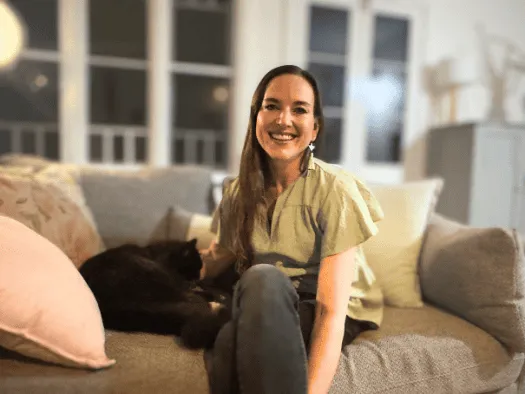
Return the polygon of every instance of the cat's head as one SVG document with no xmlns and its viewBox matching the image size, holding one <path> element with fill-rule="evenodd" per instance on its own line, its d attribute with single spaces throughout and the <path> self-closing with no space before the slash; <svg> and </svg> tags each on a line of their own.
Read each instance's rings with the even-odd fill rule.
<svg viewBox="0 0 525 394">
<path fill-rule="evenodd" d="M 200 273 L 202 266 L 202 260 L 198 250 L 196 246 L 197 244 L 197 239 L 192 239 L 192 240 L 184 242 L 178 252 L 178 257 L 176 262 L 171 262 L 176 264 L 176 269 L 178 273 L 188 280 L 194 280 L 199 279 Z"/>
</svg>

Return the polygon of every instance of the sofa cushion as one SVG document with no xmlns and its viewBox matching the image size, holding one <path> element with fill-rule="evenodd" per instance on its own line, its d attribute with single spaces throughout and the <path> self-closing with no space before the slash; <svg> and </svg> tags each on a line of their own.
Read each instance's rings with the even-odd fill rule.
<svg viewBox="0 0 525 394">
<path fill-rule="evenodd" d="M 88 371 L 72 370 L 30 362 L 15 354 L 0 350 L 0 393 L 25 393 L 38 394 L 61 393 L 90 394 L 107 394 L 124 393 L 128 394 L 161 393 L 175 393 L 208 394 L 208 382 L 201 351 L 192 351 L 184 349 L 170 336 L 108 331 L 106 337 L 106 347 L 109 355 L 119 361 L 112 368 L 92 373 Z"/>
<path fill-rule="evenodd" d="M 90 212 L 85 204 L 82 193 L 74 178 L 67 170 L 55 165 L 51 165 L 37 169 L 30 167 L 0 167 L 0 213 L 18 220 L 34 230 L 49 240 L 61 249 L 70 258 L 77 268 L 87 259 L 103 250 L 104 246 Z"/>
<path fill-rule="evenodd" d="M 338 369 L 330 393 L 346 393 L 350 387 L 353 392 L 363 394 L 382 393 L 399 394 L 446 393 L 483 393 L 493 391 L 513 384 L 519 375 L 524 363 L 524 355 L 510 353 L 493 337 L 479 328 L 453 315 L 426 304 L 423 308 L 396 308 L 386 307 L 382 326 L 379 330 L 362 333 L 354 342 L 343 349 Z"/>
<path fill-rule="evenodd" d="M 468 227 L 435 215 L 428 227 L 427 234 L 421 256 L 420 274 L 424 297 L 433 303 L 447 309 L 487 331 L 511 349 L 515 351 L 525 352 L 525 259 L 523 253 L 523 245 L 515 231 L 498 228 L 478 228 Z"/>
<path fill-rule="evenodd" d="M 95 298 L 82 278 L 71 262 L 63 252 L 49 241 L 18 221 L 5 216 L 0 216 L 0 346 L 37 359 L 68 366 L 98 369 L 113 365 L 114 361 L 107 358 L 104 347 L 104 334 L 101 316 Z"/>
<path fill-rule="evenodd" d="M 148 243 L 158 231 L 162 231 L 168 210 L 173 206 L 179 206 L 192 213 L 209 214 L 211 200 L 211 170 L 192 166 L 178 166 L 161 169 L 145 169 L 136 171 L 83 169 L 80 182 L 84 193 L 85 199 L 93 214 L 103 240 L 108 248 L 130 242 L 143 245 Z"/>
<path fill-rule="evenodd" d="M 190 212 L 178 206 L 174 206 L 169 208 L 165 215 L 161 220 L 147 243 L 170 240 L 187 241 L 197 239 L 196 249 L 207 249 L 216 235 L 210 231 L 212 219 L 211 215 L 205 215 Z"/>
<path fill-rule="evenodd" d="M 384 296 L 384 301 L 386 305 L 401 307 L 419 307 L 423 306 L 418 274 L 418 259 L 426 227 L 431 214 L 434 210 L 443 182 L 439 178 L 386 186 L 371 185 L 370 189 L 377 199 L 384 212 L 384 219 L 377 223 L 379 233 L 364 243 L 363 248 L 366 258 L 376 277 Z"/>
</svg>

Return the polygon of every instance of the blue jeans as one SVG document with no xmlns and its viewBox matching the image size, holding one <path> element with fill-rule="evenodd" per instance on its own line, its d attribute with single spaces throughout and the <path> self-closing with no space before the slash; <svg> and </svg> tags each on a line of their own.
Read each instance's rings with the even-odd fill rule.
<svg viewBox="0 0 525 394">
<path fill-rule="evenodd" d="M 307 350 L 314 319 L 315 304 L 310 301 L 301 301 L 299 296 L 288 277 L 272 265 L 260 264 L 249 268 L 237 283 L 234 292 L 232 318 L 219 332 L 212 350 L 205 353 L 211 394 L 230 394 L 234 393 L 251 394 L 307 394 Z M 347 321 L 345 339 L 342 343 L 348 343 L 368 327 L 362 325 L 363 322 Z"/>
</svg>

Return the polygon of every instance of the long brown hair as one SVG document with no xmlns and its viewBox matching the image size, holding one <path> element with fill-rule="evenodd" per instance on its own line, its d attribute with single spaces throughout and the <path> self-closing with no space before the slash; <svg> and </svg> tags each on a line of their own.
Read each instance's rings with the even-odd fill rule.
<svg viewBox="0 0 525 394">
<path fill-rule="evenodd" d="M 318 127 L 318 132 L 316 140 L 316 152 L 319 152 L 324 129 L 324 120 L 319 90 L 315 78 L 307 71 L 297 66 L 291 65 L 283 65 L 269 71 L 260 81 L 254 93 L 251 104 L 249 122 L 242 152 L 239 175 L 239 189 L 232 196 L 231 220 L 234 252 L 237 256 L 237 269 L 242 273 L 252 265 L 254 253 L 251 241 L 254 225 L 254 220 L 259 206 L 266 203 L 265 198 L 265 187 L 270 179 L 270 173 L 267 155 L 259 143 L 256 136 L 256 121 L 266 91 L 269 84 L 274 78 L 286 74 L 301 76 L 311 85 L 314 93 L 314 114 Z M 311 152 L 307 148 L 301 162 L 301 173 L 306 170 Z"/>
</svg>

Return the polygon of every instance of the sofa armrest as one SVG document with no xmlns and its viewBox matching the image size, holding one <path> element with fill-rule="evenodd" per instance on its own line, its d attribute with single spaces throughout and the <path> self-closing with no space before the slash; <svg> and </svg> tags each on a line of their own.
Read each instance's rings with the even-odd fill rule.
<svg viewBox="0 0 525 394">
<path fill-rule="evenodd" d="M 433 215 L 428 226 L 421 252 L 419 269 L 421 287 L 424 299 L 457 315 L 485 330 L 513 351 L 525 352 L 525 260 L 522 241 L 516 231 L 499 228 L 478 228 L 462 225 L 438 215 Z"/>
</svg>

